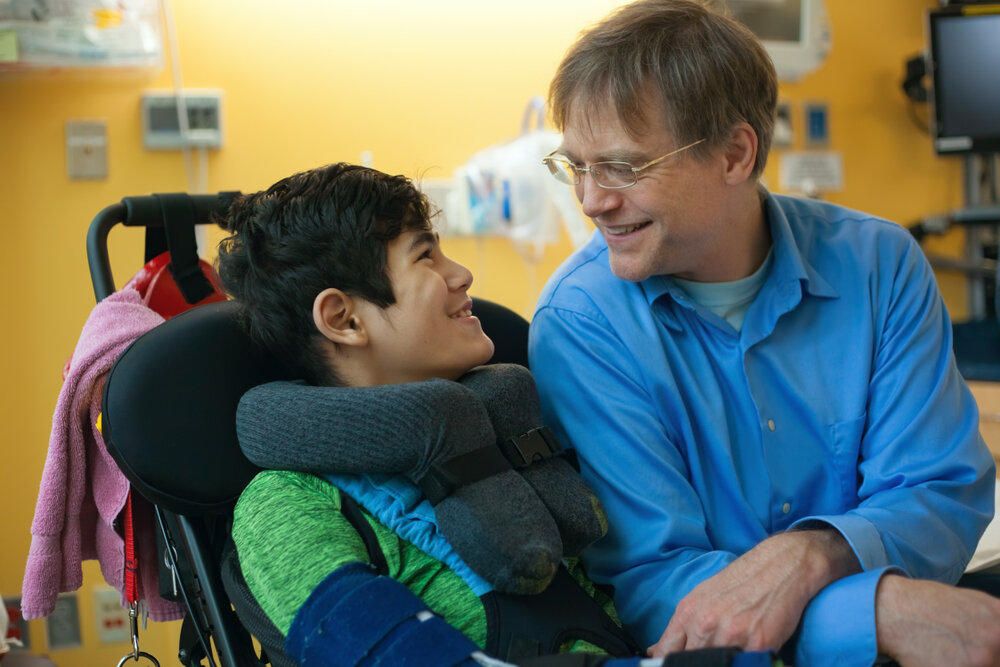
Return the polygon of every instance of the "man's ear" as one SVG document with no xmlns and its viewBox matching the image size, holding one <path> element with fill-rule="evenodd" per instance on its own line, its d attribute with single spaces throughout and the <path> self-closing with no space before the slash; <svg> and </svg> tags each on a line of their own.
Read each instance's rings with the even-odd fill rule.
<svg viewBox="0 0 1000 667">
<path fill-rule="evenodd" d="M 339 289 L 333 288 L 327 288 L 318 294 L 314 300 L 313 307 L 313 317 L 315 325 L 320 334 L 335 344 L 362 346 L 367 345 L 368 337 L 363 322 L 356 306 L 356 300 Z"/>
<path fill-rule="evenodd" d="M 756 133 L 748 123 L 740 122 L 733 126 L 728 140 L 724 148 L 725 152 L 725 179 L 728 184 L 734 185 L 744 182 L 751 177 L 755 165 L 758 147 L 758 139 Z"/>
</svg>

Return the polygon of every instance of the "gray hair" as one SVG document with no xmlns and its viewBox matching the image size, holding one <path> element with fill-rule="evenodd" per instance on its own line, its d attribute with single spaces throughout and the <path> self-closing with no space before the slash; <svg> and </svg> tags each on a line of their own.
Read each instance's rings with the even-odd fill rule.
<svg viewBox="0 0 1000 667">
<path fill-rule="evenodd" d="M 773 63 L 759 40 L 745 25 L 710 7 L 707 0 L 640 0 L 621 7 L 590 29 L 583 32 L 564 57 L 549 88 L 549 107 L 556 127 L 562 132 L 574 105 L 581 105 L 575 110 L 599 108 L 610 100 L 628 134 L 638 135 L 657 119 L 650 119 L 645 103 L 651 94 L 661 107 L 667 127 L 679 146 L 703 139 L 707 140 L 692 151 L 705 158 L 711 146 L 724 145 L 736 123 L 747 122 L 757 135 L 758 148 L 753 175 L 759 177 L 765 166 L 773 132 L 777 98 L 777 79 Z"/>
</svg>

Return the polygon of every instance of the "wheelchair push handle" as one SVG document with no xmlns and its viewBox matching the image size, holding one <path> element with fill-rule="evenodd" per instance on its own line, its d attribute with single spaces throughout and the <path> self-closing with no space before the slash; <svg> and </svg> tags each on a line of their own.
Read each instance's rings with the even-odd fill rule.
<svg viewBox="0 0 1000 667">
<path fill-rule="evenodd" d="M 120 224 L 131 227 L 163 228 L 166 216 L 182 210 L 192 225 L 215 223 L 217 216 L 223 215 L 240 191 L 224 191 L 216 194 L 206 195 L 191 195 L 184 193 L 157 194 L 124 198 L 120 203 L 112 204 L 96 215 L 89 228 L 87 238 L 87 255 L 96 301 L 101 300 L 115 291 L 107 244 L 108 234 L 115 225 Z"/>
</svg>

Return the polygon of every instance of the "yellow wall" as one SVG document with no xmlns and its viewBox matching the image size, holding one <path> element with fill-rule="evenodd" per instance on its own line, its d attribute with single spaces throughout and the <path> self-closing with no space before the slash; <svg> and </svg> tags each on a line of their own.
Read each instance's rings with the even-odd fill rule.
<svg viewBox="0 0 1000 667">
<path fill-rule="evenodd" d="M 618 3 L 613 0 L 511 0 L 501 3 L 383 0 L 292 0 L 288 2 L 174 0 L 186 87 L 218 87 L 225 90 L 226 148 L 210 154 L 206 190 L 259 189 L 292 172 L 337 160 L 358 161 L 363 150 L 372 151 L 377 169 L 445 178 L 475 151 L 516 134 L 528 98 L 543 93 L 559 58 L 578 30 Z M 17 596 L 29 543 L 29 529 L 63 365 L 94 302 L 85 259 L 85 230 L 96 212 L 126 195 L 189 189 L 179 154 L 144 152 L 140 138 L 139 101 L 143 89 L 172 87 L 170 70 L 139 77 L 40 75 L 0 79 L 0 275 L 5 313 L 0 331 L 0 395 L 7 417 L 0 447 L 0 487 L 4 492 L 0 570 L 0 595 Z M 903 222 L 959 206 L 961 199 L 959 164 L 932 156 L 929 140 L 910 121 L 899 85 L 904 59 L 924 47 L 923 14 L 936 0 L 827 1 L 833 32 L 833 51 L 822 69 L 781 91 L 798 112 L 802 101 L 819 100 L 829 104 L 832 148 L 843 153 L 847 185 L 827 198 Z M 501 301 L 528 315 L 539 285 L 570 250 L 567 240 L 550 249 L 538 266 L 529 269 L 507 243 L 448 239 L 445 250 L 477 273 L 477 295 Z M 69 119 L 105 118 L 108 126 L 110 175 L 104 182 L 70 182 L 65 173 L 64 123 Z M 101 578 L 90 562 L 80 604 L 86 649 L 52 653 L 59 664 L 68 667 L 118 659 L 125 647 L 98 648 L 90 617 L 92 588 Z M 141 264 L 141 238 L 134 230 L 117 229 L 112 235 L 112 259 L 119 285 Z M 175 624 L 155 624 L 143 634 L 143 647 L 173 665 Z M 952 311 L 964 313 L 961 282 L 942 278 Z M 44 651 L 44 629 L 39 621 L 32 626 L 36 647 Z M 777 158 L 766 170 L 768 182 L 777 186 Z"/>
</svg>

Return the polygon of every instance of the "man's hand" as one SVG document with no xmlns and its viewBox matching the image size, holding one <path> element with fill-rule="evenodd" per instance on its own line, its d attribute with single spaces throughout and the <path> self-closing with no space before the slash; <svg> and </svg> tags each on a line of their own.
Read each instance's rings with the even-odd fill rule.
<svg viewBox="0 0 1000 667">
<path fill-rule="evenodd" d="M 1000 666 L 1000 600 L 978 591 L 962 589 L 931 581 L 909 579 L 896 575 L 885 575 L 879 583 L 876 595 L 876 629 L 880 653 L 888 655 L 904 667 L 916 667 L 945 665 L 995 667 Z"/>
<path fill-rule="evenodd" d="M 769 538 L 693 589 L 679 604 L 659 642 L 649 649 L 649 654 L 657 658 L 677 651 L 708 647 L 737 646 L 745 650 L 778 649 L 792 636 L 808 603 L 824 586 L 844 576 L 859 571 L 860 567 L 848 544 L 835 529 L 789 531 Z"/>
</svg>

